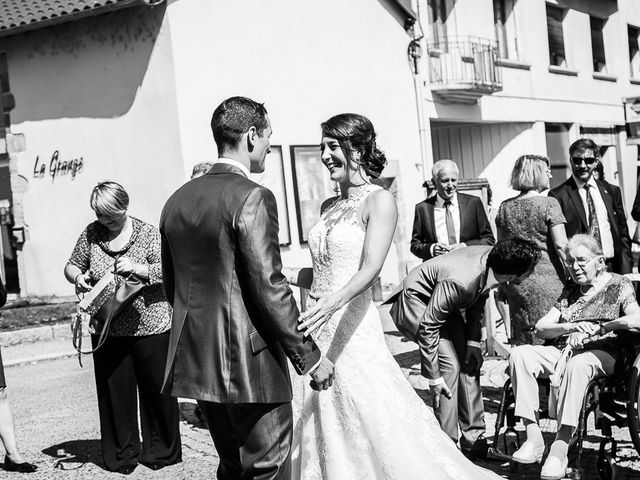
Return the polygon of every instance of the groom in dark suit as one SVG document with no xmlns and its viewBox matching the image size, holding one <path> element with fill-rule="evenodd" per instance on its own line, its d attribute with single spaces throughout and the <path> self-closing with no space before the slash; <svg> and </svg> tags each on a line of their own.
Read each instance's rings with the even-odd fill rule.
<svg viewBox="0 0 640 480">
<path fill-rule="evenodd" d="M 205 175 L 189 182 L 172 195 L 163 209 L 160 224 L 162 251 L 163 280 L 167 298 L 174 310 L 163 393 L 197 399 L 206 420 L 220 459 L 217 479 L 289 479 L 292 428 L 291 387 L 287 364 L 287 356 L 300 376 L 311 372 L 313 388 L 320 390 L 332 386 L 334 366 L 321 354 L 314 342 L 297 331 L 299 313 L 292 294 L 281 271 L 276 201 L 272 193 L 249 179 L 249 172 L 262 172 L 270 144 L 271 127 L 265 106 L 243 96 L 226 99 L 214 112 L 211 126 L 220 157 Z"/>
<path fill-rule="evenodd" d="M 598 239 L 602 247 L 608 269 L 613 272 L 621 274 L 631 273 L 633 264 L 630 238 L 620 189 L 603 180 L 596 180 L 593 176 L 593 172 L 600 160 L 599 147 L 590 139 L 583 138 L 576 141 L 569 148 L 572 176 L 562 184 L 549 192 L 549 196 L 558 199 L 566 220 L 565 228 L 568 237 L 581 233 L 591 234 Z"/>
</svg>

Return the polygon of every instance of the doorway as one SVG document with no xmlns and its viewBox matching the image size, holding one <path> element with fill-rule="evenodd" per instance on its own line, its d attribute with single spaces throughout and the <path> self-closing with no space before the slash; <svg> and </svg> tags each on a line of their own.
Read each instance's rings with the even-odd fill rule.
<svg viewBox="0 0 640 480">
<path fill-rule="evenodd" d="M 5 151 L 0 153 L 0 253 L 2 260 L 0 264 L 0 272 L 8 293 L 19 294 L 20 290 L 16 242 L 13 233 L 14 220 L 13 211 L 13 197 L 9 164 L 12 157 Z M 10 92 L 7 58 L 5 52 L 0 52 L 0 94 L 3 98 L 0 102 L 0 140 L 5 140 L 10 129 L 10 120 L 9 111 L 12 106 L 12 99 Z M 4 99 L 8 99 L 11 98 L 9 105 L 5 104 Z M 0 143 L 6 145 L 6 141 Z"/>
</svg>

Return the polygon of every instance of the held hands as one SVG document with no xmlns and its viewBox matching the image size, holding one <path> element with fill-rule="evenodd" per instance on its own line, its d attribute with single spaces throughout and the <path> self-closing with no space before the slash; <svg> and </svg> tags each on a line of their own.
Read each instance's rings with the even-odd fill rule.
<svg viewBox="0 0 640 480">
<path fill-rule="evenodd" d="M 581 331 L 577 331 L 570 334 L 567 340 L 567 345 L 572 348 L 581 348 L 584 342 L 590 335 L 590 334 Z"/>
<path fill-rule="evenodd" d="M 440 403 L 440 395 L 444 395 L 448 399 L 452 399 L 452 393 L 448 386 L 444 382 L 434 385 L 429 385 L 429 389 L 433 396 L 433 406 L 434 410 L 439 409 Z"/>
<path fill-rule="evenodd" d="M 573 332 L 577 332 L 584 333 L 588 336 L 596 335 L 600 329 L 600 325 L 592 322 L 582 321 L 584 322 L 578 322 L 573 324 L 574 327 Z"/>
<path fill-rule="evenodd" d="M 437 243 L 434 245 L 433 252 L 433 257 L 448 253 L 451 249 L 451 248 L 453 248 L 448 245 L 441 243 Z"/>
<path fill-rule="evenodd" d="M 326 323 L 341 306 L 340 297 L 337 293 L 321 296 L 309 295 L 309 297 L 317 300 L 314 306 L 301 314 L 298 320 L 299 322 L 298 331 L 304 331 L 304 336 L 309 336 L 312 332 L 317 330 Z"/>
<path fill-rule="evenodd" d="M 123 275 L 135 274 L 136 272 L 135 268 L 137 264 L 135 264 L 130 258 L 122 256 L 117 259 L 115 266 L 115 273 Z"/>
<path fill-rule="evenodd" d="M 441 243 L 435 243 L 433 250 L 433 256 L 437 256 L 465 247 L 465 244 L 461 243 L 457 243 L 453 245 L 448 245 Z"/>
<path fill-rule="evenodd" d="M 473 346 L 467 345 L 464 364 L 463 369 L 468 375 L 475 376 L 479 375 L 481 367 L 483 364 L 484 359 L 481 348 Z"/>
<path fill-rule="evenodd" d="M 334 377 L 334 372 L 335 368 L 333 363 L 325 356 L 323 356 L 319 365 L 311 374 L 312 379 L 310 385 L 314 390 L 318 391 L 325 390 L 332 386 Z"/>
<path fill-rule="evenodd" d="M 600 331 L 600 325 L 592 322 L 578 322 L 573 324 L 572 334 L 570 333 L 566 344 L 572 348 L 578 348 L 582 347 L 585 340 L 593 335 L 597 335 Z"/>
<path fill-rule="evenodd" d="M 92 287 L 90 283 L 90 277 L 89 273 L 79 273 L 75 278 L 75 283 L 76 293 L 84 293 L 89 291 Z"/>
</svg>

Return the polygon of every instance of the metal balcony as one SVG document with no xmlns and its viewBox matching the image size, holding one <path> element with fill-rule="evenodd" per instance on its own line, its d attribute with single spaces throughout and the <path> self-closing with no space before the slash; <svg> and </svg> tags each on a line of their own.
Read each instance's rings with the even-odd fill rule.
<svg viewBox="0 0 640 480">
<path fill-rule="evenodd" d="M 475 37 L 457 37 L 444 40 L 438 40 L 427 43 L 430 77 L 430 89 L 445 102 L 474 104 L 482 96 L 502 90 L 501 72 L 496 64 L 497 58 L 497 46 L 494 41 Z"/>
</svg>

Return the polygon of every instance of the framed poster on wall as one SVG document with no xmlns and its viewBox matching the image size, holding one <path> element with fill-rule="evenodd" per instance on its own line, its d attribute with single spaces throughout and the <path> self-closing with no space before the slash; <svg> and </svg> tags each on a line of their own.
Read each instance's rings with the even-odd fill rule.
<svg viewBox="0 0 640 480">
<path fill-rule="evenodd" d="M 307 242 L 309 229 L 318 221 L 320 215 L 320 208 L 324 200 L 336 195 L 336 184 L 330 180 L 328 172 L 321 160 L 321 152 L 318 145 L 311 146 L 291 146 L 291 152 L 292 168 L 299 238 L 301 243 Z"/>
<path fill-rule="evenodd" d="M 257 183 L 269 189 L 273 192 L 277 203 L 279 226 L 279 242 L 281 246 L 286 246 L 291 244 L 291 237 L 285 183 L 283 159 L 281 146 L 272 146 L 271 151 L 267 156 L 265 162 L 265 171 L 262 173 L 251 173 L 251 179 Z"/>
</svg>

